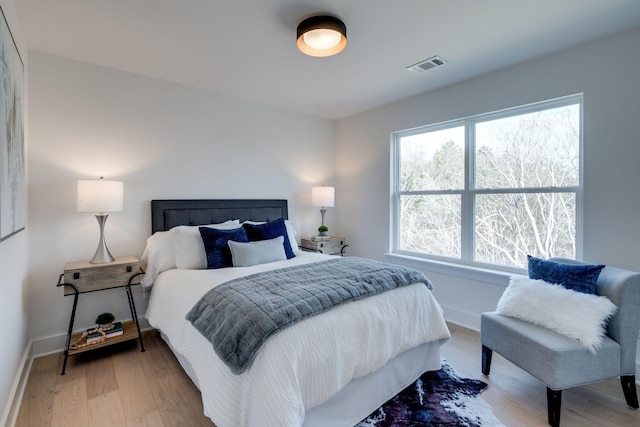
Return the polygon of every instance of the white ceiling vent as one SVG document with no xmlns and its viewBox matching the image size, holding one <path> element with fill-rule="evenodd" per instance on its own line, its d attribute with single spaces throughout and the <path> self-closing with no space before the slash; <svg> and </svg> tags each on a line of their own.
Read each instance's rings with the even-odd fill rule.
<svg viewBox="0 0 640 427">
<path fill-rule="evenodd" d="M 416 73 L 421 73 L 430 69 L 444 65 L 447 61 L 439 56 L 435 56 L 430 58 L 410 66 L 406 67 L 409 71 Z"/>
</svg>

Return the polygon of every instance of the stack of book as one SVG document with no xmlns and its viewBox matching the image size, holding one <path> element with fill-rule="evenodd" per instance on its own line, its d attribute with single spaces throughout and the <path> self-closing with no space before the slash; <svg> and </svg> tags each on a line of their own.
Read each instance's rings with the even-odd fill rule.
<svg viewBox="0 0 640 427">
<path fill-rule="evenodd" d="M 323 236 L 315 235 L 317 236 L 313 236 L 310 238 L 314 241 L 326 241 L 331 240 L 331 237 L 329 236 Z"/>
<path fill-rule="evenodd" d="M 121 335 L 123 335 L 123 328 L 121 322 L 115 322 L 113 328 L 109 330 L 104 331 L 106 340 L 107 339 Z M 87 335 L 87 344 L 95 342 L 102 338 L 102 332 L 92 332 Z M 87 331 L 91 331 L 96 328 L 94 328 Z"/>
</svg>

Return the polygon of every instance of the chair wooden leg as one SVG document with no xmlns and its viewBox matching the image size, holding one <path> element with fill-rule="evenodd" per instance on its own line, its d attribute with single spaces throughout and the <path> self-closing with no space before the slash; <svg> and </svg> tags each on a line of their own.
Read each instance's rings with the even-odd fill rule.
<svg viewBox="0 0 640 427">
<path fill-rule="evenodd" d="M 635 375 L 630 375 L 626 376 L 622 376 L 620 377 L 623 390 L 626 401 L 628 405 L 632 408 L 638 409 L 639 407 L 637 392 L 635 382 Z"/>
<path fill-rule="evenodd" d="M 561 402 L 562 394 L 562 390 L 553 390 L 547 387 L 547 393 L 548 415 L 548 422 L 550 426 L 555 427 L 559 427 L 560 421 Z"/>
<path fill-rule="evenodd" d="M 483 345 L 482 348 L 482 372 L 485 376 L 490 374 L 491 360 L 492 362 L 492 355 L 493 351 L 487 347 Z"/>
</svg>

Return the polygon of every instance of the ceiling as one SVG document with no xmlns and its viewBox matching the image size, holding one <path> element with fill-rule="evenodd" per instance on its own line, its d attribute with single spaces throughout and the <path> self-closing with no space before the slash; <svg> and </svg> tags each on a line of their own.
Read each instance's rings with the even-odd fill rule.
<svg viewBox="0 0 640 427">
<path fill-rule="evenodd" d="M 331 119 L 339 119 L 575 45 L 640 26 L 640 0 L 178 0 L 14 0 L 28 49 L 208 90 L 219 94 L 277 106 Z M 318 13 L 332 14 L 342 19 L 347 27 L 348 46 L 341 54 L 327 58 L 308 57 L 296 49 L 296 26 L 302 19 Z M 408 72 L 406 67 L 438 54 L 448 63 L 420 74 Z"/>
</svg>

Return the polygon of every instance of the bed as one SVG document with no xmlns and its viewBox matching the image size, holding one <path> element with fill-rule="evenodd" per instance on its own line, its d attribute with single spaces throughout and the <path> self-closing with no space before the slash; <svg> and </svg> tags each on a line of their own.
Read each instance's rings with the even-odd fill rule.
<svg viewBox="0 0 640 427">
<path fill-rule="evenodd" d="M 224 224 L 231 226 L 248 221 L 259 223 L 288 217 L 287 200 L 156 200 L 152 201 L 152 233 L 141 261 L 147 266 L 144 285 L 151 288 L 147 313 L 148 322 L 158 330 L 202 395 L 204 412 L 218 427 L 243 426 L 314 427 L 353 426 L 426 371 L 440 369 L 440 347 L 450 336 L 440 307 L 425 284 L 418 283 L 345 304 L 305 320 L 279 332 L 266 341 L 248 370 L 239 375 L 233 374 L 214 352 L 212 345 L 185 317 L 203 295 L 218 284 L 250 274 L 293 266 L 324 262 L 332 258 L 328 255 L 298 251 L 294 228 L 287 220 L 287 232 L 296 256 L 290 259 L 246 267 L 235 267 L 216 269 L 192 268 L 179 261 L 181 249 L 176 236 L 185 229 L 192 233 L 199 225 Z M 176 252 L 171 253 L 171 241 Z"/>
</svg>

